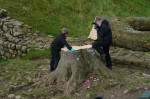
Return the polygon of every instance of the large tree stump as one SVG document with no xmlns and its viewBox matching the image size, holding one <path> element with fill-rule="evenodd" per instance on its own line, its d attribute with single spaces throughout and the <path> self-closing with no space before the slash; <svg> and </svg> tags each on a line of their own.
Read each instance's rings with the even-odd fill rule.
<svg viewBox="0 0 150 99">
<path fill-rule="evenodd" d="M 98 58 L 95 52 L 91 47 L 91 45 L 86 45 L 88 46 L 72 46 L 78 51 L 74 52 L 70 51 L 66 49 L 62 49 L 61 56 L 61 58 L 58 65 L 57 69 L 53 72 L 50 73 L 49 76 L 46 77 L 45 83 L 48 84 L 50 85 L 48 86 L 57 86 L 58 89 L 62 89 L 64 93 L 64 95 L 69 96 L 74 92 L 76 91 L 76 90 L 89 74 L 93 76 L 99 77 L 103 76 L 104 77 L 115 77 L 114 73 L 106 67 L 102 61 Z"/>
</svg>

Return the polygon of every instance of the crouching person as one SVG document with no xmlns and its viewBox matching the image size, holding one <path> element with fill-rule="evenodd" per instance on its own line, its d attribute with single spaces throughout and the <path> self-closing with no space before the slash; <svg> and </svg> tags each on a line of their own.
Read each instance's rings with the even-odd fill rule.
<svg viewBox="0 0 150 99">
<path fill-rule="evenodd" d="M 99 37 L 99 40 L 93 43 L 93 48 L 94 48 L 98 51 L 100 55 L 99 58 L 101 58 L 105 57 L 106 62 L 106 66 L 110 69 L 112 69 L 112 65 L 111 58 L 109 52 L 110 47 L 112 43 L 112 34 L 111 29 L 107 20 L 104 20 L 98 17 L 97 17 L 94 23 L 93 23 L 95 26 L 96 31 L 97 29 L 97 33 Z"/>
<path fill-rule="evenodd" d="M 65 46 L 70 50 L 74 52 L 75 52 L 75 49 L 74 49 L 68 44 L 66 40 L 66 36 L 69 34 L 69 30 L 67 28 L 63 28 L 61 32 L 63 32 L 57 36 L 54 40 L 51 45 L 51 58 L 50 67 L 50 71 L 52 71 L 56 69 L 60 59 L 60 54 L 61 48 L 63 48 Z"/>
</svg>

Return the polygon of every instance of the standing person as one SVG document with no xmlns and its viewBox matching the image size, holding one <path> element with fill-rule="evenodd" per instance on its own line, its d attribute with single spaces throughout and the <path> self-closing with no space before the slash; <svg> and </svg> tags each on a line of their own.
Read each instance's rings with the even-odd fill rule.
<svg viewBox="0 0 150 99">
<path fill-rule="evenodd" d="M 70 50 L 74 52 L 75 52 L 75 49 L 74 49 L 68 44 L 66 40 L 66 36 L 69 34 L 69 30 L 67 28 L 63 28 L 61 32 L 62 33 L 58 35 L 54 40 L 51 45 L 51 55 L 50 70 L 52 71 L 56 69 L 60 59 L 60 54 L 61 48 L 63 48 L 65 46 Z"/>
<path fill-rule="evenodd" d="M 100 55 L 99 58 L 101 58 L 105 57 L 106 62 L 106 66 L 111 70 L 112 69 L 112 65 L 111 58 L 109 52 L 110 47 L 112 43 L 112 33 L 111 29 L 107 20 L 103 20 L 102 18 L 97 17 L 94 23 L 93 23 L 95 26 L 96 31 L 97 29 L 97 33 L 99 37 L 99 40 L 93 43 L 92 47 L 96 49 Z"/>
</svg>

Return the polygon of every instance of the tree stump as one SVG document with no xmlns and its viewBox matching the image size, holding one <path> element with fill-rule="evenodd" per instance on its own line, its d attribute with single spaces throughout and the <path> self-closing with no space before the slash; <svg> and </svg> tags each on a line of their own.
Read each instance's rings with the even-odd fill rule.
<svg viewBox="0 0 150 99">
<path fill-rule="evenodd" d="M 95 52 L 91 47 L 92 47 L 91 45 L 88 45 L 84 46 L 72 46 L 78 51 L 74 52 L 70 51 L 66 49 L 67 48 L 62 49 L 61 56 L 61 58 L 58 65 L 57 69 L 53 72 L 50 73 L 45 79 L 45 83 L 49 85 L 50 87 L 53 86 L 57 86 L 57 88 L 63 90 L 65 96 L 71 96 L 71 94 L 75 92 L 80 85 L 81 85 L 88 75 L 94 76 L 97 77 L 101 77 L 101 76 L 109 78 L 114 77 L 115 77 L 115 74 L 105 66 L 103 62 L 97 56 Z"/>
</svg>

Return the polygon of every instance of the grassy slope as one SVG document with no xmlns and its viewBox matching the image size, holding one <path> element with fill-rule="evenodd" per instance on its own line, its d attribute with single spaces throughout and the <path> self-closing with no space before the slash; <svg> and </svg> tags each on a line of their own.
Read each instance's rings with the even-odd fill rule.
<svg viewBox="0 0 150 99">
<path fill-rule="evenodd" d="M 125 17 L 130 16 L 150 16 L 150 1 L 148 0 L 0 0 L 0 8 L 4 8 L 8 9 L 9 13 L 10 16 L 24 22 L 24 23 L 28 24 L 32 26 L 34 30 L 39 30 L 44 33 L 49 34 L 56 36 L 60 32 L 61 28 L 65 27 L 70 28 L 71 32 L 70 36 L 77 37 L 88 35 L 91 28 L 91 23 L 96 15 L 101 16 L 121 16 Z"/>
</svg>

